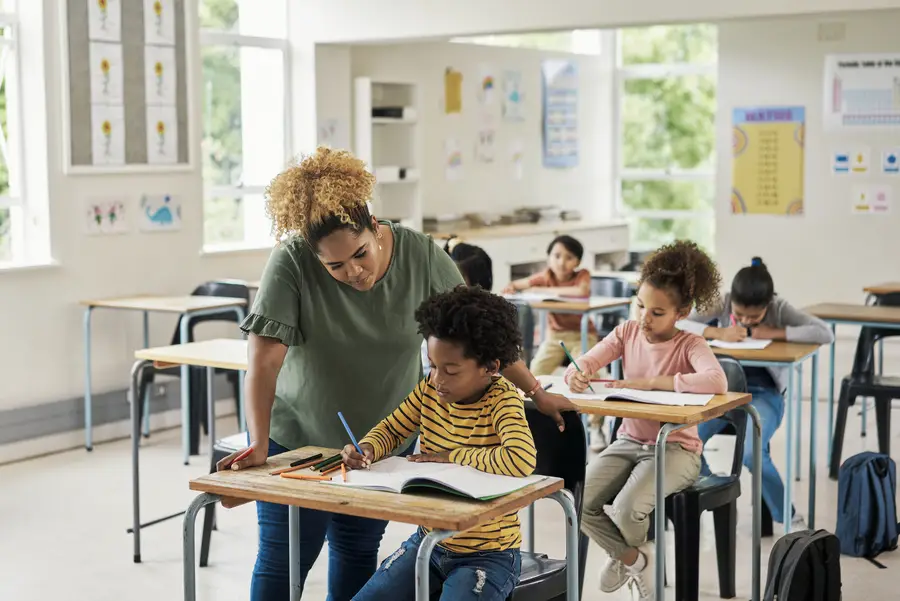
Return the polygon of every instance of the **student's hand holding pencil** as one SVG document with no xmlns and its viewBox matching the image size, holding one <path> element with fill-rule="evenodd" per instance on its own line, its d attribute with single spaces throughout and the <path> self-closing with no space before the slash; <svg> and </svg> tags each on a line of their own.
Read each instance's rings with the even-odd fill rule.
<svg viewBox="0 0 900 601">
<path fill-rule="evenodd" d="M 571 391 L 577 393 L 582 393 L 589 388 L 591 383 L 588 375 L 580 371 L 577 370 L 568 375 L 568 384 Z"/>
<path fill-rule="evenodd" d="M 364 442 L 360 444 L 360 449 L 363 453 L 362 456 L 353 444 L 348 444 L 343 448 L 341 453 L 344 464 L 351 469 L 367 469 L 374 461 L 374 447 L 370 444 Z"/>
</svg>

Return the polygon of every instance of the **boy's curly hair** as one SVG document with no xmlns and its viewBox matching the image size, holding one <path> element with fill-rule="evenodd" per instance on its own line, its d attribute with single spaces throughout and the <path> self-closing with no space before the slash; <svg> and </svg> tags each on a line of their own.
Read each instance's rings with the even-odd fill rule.
<svg viewBox="0 0 900 601">
<path fill-rule="evenodd" d="M 647 283 L 656 288 L 668 290 L 674 293 L 679 307 L 687 307 L 694 306 L 700 313 L 712 306 L 718 300 L 721 283 L 721 278 L 716 265 L 712 259 L 692 241 L 680 240 L 661 247 L 645 262 L 641 271 L 640 284 Z"/>
<path fill-rule="evenodd" d="M 415 313 L 415 317 L 419 324 L 418 331 L 424 338 L 434 337 L 440 340 L 454 342 L 462 345 L 465 357 L 474 359 L 480 366 L 488 366 L 494 361 L 499 361 L 501 370 L 519 360 L 522 338 L 519 328 L 516 308 L 503 298 L 479 288 L 461 285 L 451 290 L 435 295 L 422 303 Z"/>
<path fill-rule="evenodd" d="M 328 222 L 334 222 L 324 236 L 340 226 L 349 227 L 359 233 L 364 227 L 371 227 L 370 223 L 359 223 L 369 214 L 367 202 L 372 196 L 375 183 L 375 177 L 366 170 L 365 163 L 345 150 L 336 150 L 326 147 L 319 147 L 315 152 L 289 164 L 286 169 L 274 178 L 266 189 L 266 211 L 273 223 L 272 227 L 275 238 L 279 239 L 288 234 L 297 234 L 313 242 L 318 242 L 315 235 L 317 227 Z"/>
</svg>

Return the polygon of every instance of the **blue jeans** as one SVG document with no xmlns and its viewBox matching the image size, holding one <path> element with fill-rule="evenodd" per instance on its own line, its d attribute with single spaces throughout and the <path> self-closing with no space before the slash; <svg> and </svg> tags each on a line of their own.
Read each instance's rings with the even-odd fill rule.
<svg viewBox="0 0 900 601">
<path fill-rule="evenodd" d="M 376 571 L 379 546 L 387 525 L 386 521 L 369 519 L 300 508 L 300 539 L 301 587 L 319 555 L 326 539 L 328 540 L 328 601 L 349 601 L 363 586 Z M 283 601 L 289 599 L 289 535 L 287 506 L 258 501 L 259 548 L 251 582 L 250 601 Z M 270 440 L 268 452 L 269 457 L 289 450 Z"/>
<path fill-rule="evenodd" d="M 502 551 L 467 553 L 454 553 L 437 546 L 431 555 L 429 575 L 430 595 L 432 599 L 439 597 L 441 601 L 504 601 L 510 595 L 518 580 L 521 568 L 521 557 L 518 548 Z M 400 548 L 384 561 L 375 574 L 353 599 L 357 601 L 412 601 L 415 597 L 415 574 L 416 554 L 425 535 L 418 529 Z"/>
<path fill-rule="evenodd" d="M 784 397 L 773 387 L 754 383 L 754 379 L 748 373 L 748 391 L 752 396 L 751 404 L 759 413 L 761 422 L 762 466 L 762 496 L 775 522 L 784 523 L 784 486 L 782 478 L 772 460 L 769 448 L 771 439 L 781 424 L 784 415 L 785 405 Z M 704 444 L 714 435 L 720 432 L 729 423 L 721 419 L 716 419 L 698 425 L 698 434 Z M 746 435 L 742 463 L 748 469 L 753 470 L 753 421 L 748 417 Z M 706 459 L 702 458 L 701 475 L 706 476 L 711 474 Z"/>
</svg>

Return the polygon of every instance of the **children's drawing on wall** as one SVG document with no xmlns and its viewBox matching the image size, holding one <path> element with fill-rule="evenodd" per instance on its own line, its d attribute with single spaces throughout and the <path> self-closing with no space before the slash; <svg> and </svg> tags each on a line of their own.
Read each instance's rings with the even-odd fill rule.
<svg viewBox="0 0 900 601">
<path fill-rule="evenodd" d="M 478 96 L 479 101 L 483 107 L 489 107 L 495 104 L 497 82 L 495 80 L 495 70 L 493 66 L 486 64 L 479 65 L 480 74 Z"/>
<path fill-rule="evenodd" d="M 445 114 L 453 114 L 462 112 L 462 84 L 463 76 L 461 72 L 455 70 L 451 67 L 447 67 L 444 74 L 444 110 Z"/>
<path fill-rule="evenodd" d="M 145 97 L 147 105 L 163 105 L 174 106 L 176 102 L 177 75 L 175 51 L 174 47 L 149 46 L 145 47 Z"/>
<path fill-rule="evenodd" d="M 882 158 L 882 173 L 888 175 L 897 175 L 900 171 L 900 148 L 891 148 L 883 151 Z"/>
<path fill-rule="evenodd" d="M 144 195 L 141 199 L 139 209 L 139 216 L 140 230 L 146 232 L 169 231 L 176 231 L 181 229 L 182 221 L 180 200 L 168 194 L 162 195 Z"/>
<path fill-rule="evenodd" d="M 147 164 L 175 164 L 178 159 L 178 144 L 177 109 L 173 106 L 148 106 L 146 110 L 147 124 Z"/>
<path fill-rule="evenodd" d="M 871 152 L 868 147 L 858 147 L 852 151 L 850 159 L 851 167 L 851 171 L 855 174 L 865 174 L 869 172 L 869 169 Z"/>
<path fill-rule="evenodd" d="M 144 14 L 145 44 L 166 45 L 175 45 L 175 29 L 174 0 L 144 0 Z"/>
<path fill-rule="evenodd" d="M 115 105 L 123 103 L 124 99 L 122 45 L 113 43 L 92 42 L 89 49 L 90 61 L 90 67 L 91 103 L 96 104 Z"/>
<path fill-rule="evenodd" d="M 509 148 L 513 179 L 516 180 L 522 180 L 524 168 L 523 163 L 523 145 L 522 140 L 518 139 L 512 141 Z"/>
<path fill-rule="evenodd" d="M 444 143 L 445 169 L 445 177 L 447 181 L 458 181 L 462 176 L 463 163 L 462 158 L 462 154 L 458 140 L 454 138 L 447 138 Z"/>
<path fill-rule="evenodd" d="M 850 171 L 850 152 L 845 150 L 836 150 L 832 156 L 832 171 L 834 175 L 848 174 Z"/>
<path fill-rule="evenodd" d="M 121 4 L 120 0 L 89 0 L 88 4 L 89 28 L 89 39 L 96 40 L 117 42 L 121 41 Z"/>
<path fill-rule="evenodd" d="M 514 122 L 524 121 L 522 82 L 522 72 L 513 70 L 507 70 L 503 72 L 502 87 L 502 113 L 504 120 Z"/>
<path fill-rule="evenodd" d="M 475 160 L 482 163 L 493 163 L 495 154 L 495 150 L 496 130 L 492 128 L 483 128 L 477 132 L 475 151 Z"/>
<path fill-rule="evenodd" d="M 871 185 L 867 186 L 855 186 L 852 191 L 852 212 L 856 214 L 886 214 L 890 213 L 892 190 L 891 186 L 883 185 Z"/>
<path fill-rule="evenodd" d="M 125 163 L 125 130 L 124 109 L 123 105 L 92 105 L 91 111 L 92 151 L 92 164 L 97 165 L 121 165 Z"/>
<path fill-rule="evenodd" d="M 119 200 L 93 199 L 86 199 L 83 204 L 84 226 L 84 232 L 91 236 L 128 233 L 129 228 L 125 201 Z"/>
</svg>

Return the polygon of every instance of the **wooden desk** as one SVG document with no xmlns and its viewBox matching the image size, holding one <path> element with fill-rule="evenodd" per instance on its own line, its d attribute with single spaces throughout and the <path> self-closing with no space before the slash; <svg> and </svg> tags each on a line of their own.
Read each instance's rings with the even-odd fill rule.
<svg viewBox="0 0 900 601">
<path fill-rule="evenodd" d="M 91 315 L 96 308 L 136 311 L 143 313 L 143 347 L 149 347 L 149 312 L 181 314 L 179 325 L 181 340 L 188 340 L 188 318 L 234 311 L 239 322 L 244 319 L 246 301 L 238 298 L 209 296 L 155 296 L 145 295 L 140 296 L 104 299 L 94 299 L 84 300 L 79 303 L 85 307 L 83 326 L 83 333 L 85 360 L 85 384 L 84 403 L 85 425 L 85 446 L 88 451 L 92 451 L 92 381 L 91 358 Z M 182 418 L 185 425 L 189 422 L 189 371 L 184 367 L 180 379 L 182 411 Z M 182 441 L 185 465 L 189 462 L 190 451 L 189 430 L 186 426 L 182 431 Z M 149 390 L 148 397 L 144 399 L 144 434 L 149 435 Z"/>
<path fill-rule="evenodd" d="M 674 407 L 623 401 L 587 401 L 574 398 L 569 399 L 584 413 L 605 416 L 644 419 L 661 423 L 655 450 L 656 464 L 656 499 L 665 497 L 665 460 L 667 439 L 671 432 L 717 418 L 736 408 L 743 408 L 757 427 L 753 427 L 754 437 L 754 457 L 752 474 L 753 536 L 752 576 L 753 600 L 758 601 L 760 597 L 761 534 L 762 446 L 759 416 L 755 409 L 749 404 L 752 398 L 748 393 L 729 393 L 717 395 L 705 406 Z M 665 601 L 665 545 L 656 545 L 656 601 Z M 543 376 L 539 379 L 544 385 L 553 384 L 553 391 L 564 396 L 570 391 L 561 376 Z M 665 511 L 655 511 L 655 541 L 665 541 Z"/>
<path fill-rule="evenodd" d="M 208 436 L 210 459 L 213 455 L 215 439 L 215 407 L 213 391 L 214 374 L 216 369 L 236 370 L 239 374 L 238 416 L 241 427 L 245 430 L 243 403 L 243 376 L 248 367 L 248 341 L 241 339 L 216 339 L 141 350 L 135 352 L 136 363 L 132 369 L 130 399 L 136 399 L 139 393 L 139 387 L 143 372 L 147 367 L 166 368 L 181 366 L 185 370 L 192 366 L 206 368 L 206 385 L 208 420 Z M 140 512 L 140 481 L 139 477 L 140 421 L 137 403 L 132 400 L 131 407 L 133 522 L 132 527 L 135 563 L 141 562 L 140 536 L 141 529 Z M 189 432 L 189 415 L 182 421 L 182 432 Z M 155 524 L 180 515 L 180 513 L 150 523 Z"/>
<path fill-rule="evenodd" d="M 887 282 L 864 287 L 863 290 L 866 294 L 877 296 L 889 294 L 900 293 L 900 282 Z"/>
<path fill-rule="evenodd" d="M 299 509 L 303 508 L 413 524 L 433 529 L 421 544 L 417 557 L 426 559 L 417 563 L 416 599 L 428 599 L 428 558 L 437 542 L 458 532 L 469 529 L 496 517 L 521 510 L 539 499 L 550 496 L 561 503 L 566 513 L 567 565 L 568 599 L 575 600 L 578 596 L 578 546 L 577 517 L 570 492 L 563 490 L 564 483 L 561 479 L 549 478 L 508 495 L 486 502 L 469 500 L 448 495 L 409 493 L 398 494 L 368 490 L 344 488 L 316 482 L 306 482 L 268 475 L 270 470 L 285 467 L 293 460 L 317 452 L 329 456 L 339 451 L 311 446 L 268 458 L 267 465 L 240 471 L 227 471 L 206 475 L 191 481 L 189 489 L 203 493 L 192 503 L 185 516 L 184 541 L 185 601 L 195 601 L 194 564 L 194 522 L 200 509 L 225 497 L 289 505 L 290 555 L 292 563 L 298 558 L 299 532 Z M 299 572 L 291 565 L 291 600 L 299 599 Z"/>
<path fill-rule="evenodd" d="M 900 307 L 864 305 L 841 303 L 821 303 L 804 308 L 806 312 L 817 317 L 830 324 L 834 338 L 830 347 L 829 360 L 828 424 L 829 453 L 833 455 L 834 407 L 834 398 L 836 331 L 836 325 L 847 325 L 893 329 L 900 329 Z M 883 373 L 883 346 L 879 355 L 878 374 Z M 865 435 L 866 404 L 863 403 L 862 435 Z M 830 468 L 830 476 L 835 479 L 837 467 L 832 456 L 832 464 Z"/>
<path fill-rule="evenodd" d="M 802 468 L 802 455 L 800 448 L 802 437 L 802 376 L 803 364 L 807 359 L 811 359 L 812 379 L 810 421 L 809 453 L 810 457 L 809 468 L 810 487 L 808 516 L 810 529 L 815 527 L 816 479 L 817 460 L 818 360 L 819 345 L 773 341 L 764 349 L 757 350 L 712 348 L 716 355 L 731 357 L 740 362 L 744 367 L 783 368 L 788 367 L 789 375 L 786 393 L 786 425 L 787 431 L 785 488 L 784 505 L 784 515 L 791 515 L 793 504 L 792 481 L 799 481 Z M 784 520 L 785 534 L 790 532 L 790 520 Z"/>
</svg>

